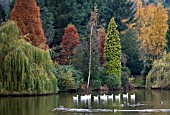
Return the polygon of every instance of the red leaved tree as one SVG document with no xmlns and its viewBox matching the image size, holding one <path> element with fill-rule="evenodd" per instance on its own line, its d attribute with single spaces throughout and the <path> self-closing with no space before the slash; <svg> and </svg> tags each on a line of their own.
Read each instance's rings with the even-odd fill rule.
<svg viewBox="0 0 170 115">
<path fill-rule="evenodd" d="M 60 62 L 62 65 L 66 65 L 70 64 L 72 59 L 73 59 L 74 53 L 74 49 L 80 44 L 79 37 L 77 30 L 74 25 L 70 24 L 65 28 L 64 36 L 63 34 L 62 39 L 62 48 L 60 52 L 61 52 L 61 58 Z"/>
<path fill-rule="evenodd" d="M 42 27 L 42 23 L 40 17 L 40 8 L 36 5 L 36 1 L 34 0 L 16 0 L 14 7 L 11 12 L 10 19 L 16 22 L 18 26 L 21 30 L 22 35 L 28 35 L 26 40 L 29 42 L 31 42 L 33 46 L 39 47 L 46 50 L 49 47 L 44 43 L 46 43 L 46 39 L 44 35 L 44 32 Z"/>
<path fill-rule="evenodd" d="M 104 45 L 105 41 L 106 33 L 104 28 L 100 29 L 98 29 L 98 44 L 99 56 L 100 66 L 102 67 L 105 62 L 104 55 Z"/>
</svg>

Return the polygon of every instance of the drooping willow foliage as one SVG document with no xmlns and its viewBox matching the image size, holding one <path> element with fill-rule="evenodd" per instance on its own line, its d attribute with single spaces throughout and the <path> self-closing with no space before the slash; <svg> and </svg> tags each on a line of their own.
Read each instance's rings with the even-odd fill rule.
<svg viewBox="0 0 170 115">
<path fill-rule="evenodd" d="M 30 44 L 20 37 L 20 31 L 16 24 L 11 21 L 6 22 L 8 23 L 3 24 L 0 28 L 0 80 L 0 92 L 2 93 L 6 92 L 10 93 L 27 94 L 39 94 L 52 93 L 56 93 L 58 90 L 57 84 L 57 80 L 53 72 L 54 68 L 49 53 L 49 51 L 45 51 L 41 49 L 35 47 Z"/>
<path fill-rule="evenodd" d="M 148 88 L 170 88 L 170 75 L 169 77 L 170 73 L 170 53 L 166 54 L 164 54 L 162 58 L 158 60 L 154 61 L 152 68 L 149 73 L 147 77 L 146 78 L 146 84 Z"/>
</svg>

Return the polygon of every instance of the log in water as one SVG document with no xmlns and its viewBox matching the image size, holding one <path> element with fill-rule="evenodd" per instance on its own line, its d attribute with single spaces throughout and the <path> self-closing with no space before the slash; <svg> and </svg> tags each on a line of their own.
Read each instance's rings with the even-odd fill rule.
<svg viewBox="0 0 170 115">
<path fill-rule="evenodd" d="M 126 110 L 112 109 L 114 110 L 110 109 L 85 109 L 71 108 L 62 108 L 58 107 L 60 108 L 55 108 L 51 111 L 56 111 L 71 112 L 75 112 L 86 113 L 101 112 L 170 112 L 170 109 L 150 109 L 136 110 Z"/>
<path fill-rule="evenodd" d="M 87 113 L 98 112 L 112 112 L 115 110 L 109 109 L 84 109 L 70 108 L 62 108 L 58 107 L 60 108 L 55 108 L 51 111 L 59 111 L 72 112 L 80 112 L 84 113 L 89 112 Z"/>
</svg>

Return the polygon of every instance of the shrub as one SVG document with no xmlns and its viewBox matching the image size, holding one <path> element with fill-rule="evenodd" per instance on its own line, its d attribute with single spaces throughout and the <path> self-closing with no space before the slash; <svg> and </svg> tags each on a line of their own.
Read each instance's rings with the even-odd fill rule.
<svg viewBox="0 0 170 115">
<path fill-rule="evenodd" d="M 121 85 L 121 81 L 119 77 L 111 76 L 106 76 L 104 79 L 104 84 L 107 85 L 108 88 L 112 90 L 112 89 L 116 89 L 120 87 Z"/>
<path fill-rule="evenodd" d="M 161 59 L 154 61 L 152 68 L 146 78 L 146 85 L 147 87 L 158 88 L 165 88 L 170 86 L 170 70 L 169 72 L 170 68 L 170 53 L 166 54 L 164 54 L 164 55 Z"/>
<path fill-rule="evenodd" d="M 57 65 L 56 68 L 56 73 L 58 77 L 58 85 L 60 90 L 63 91 L 73 90 L 73 89 L 75 90 L 80 89 L 81 86 L 83 82 L 82 72 L 79 72 L 81 71 L 75 69 L 71 66 L 67 66 Z"/>
<path fill-rule="evenodd" d="M 129 86 L 129 79 L 128 79 L 131 73 L 129 68 L 127 67 L 122 67 L 121 70 L 121 77 L 122 85 L 126 90 Z"/>
<path fill-rule="evenodd" d="M 101 85 L 101 80 L 99 79 L 97 80 L 91 80 L 91 84 L 90 85 L 92 89 L 92 90 L 96 90 L 100 89 Z"/>
</svg>

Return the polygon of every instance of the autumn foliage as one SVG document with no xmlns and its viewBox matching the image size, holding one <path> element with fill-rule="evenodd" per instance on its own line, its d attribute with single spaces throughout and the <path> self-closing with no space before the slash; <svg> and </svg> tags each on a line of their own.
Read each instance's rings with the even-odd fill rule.
<svg viewBox="0 0 170 115">
<path fill-rule="evenodd" d="M 136 15 L 138 19 L 138 23 L 139 29 L 138 28 L 139 33 L 139 37 L 141 41 L 140 49 L 141 51 L 141 59 L 146 60 L 146 58 L 150 58 L 148 59 L 153 60 L 156 58 L 156 59 L 162 56 L 165 50 L 166 46 L 166 34 L 168 27 L 167 23 L 168 17 L 167 10 L 160 4 L 159 3 L 156 7 L 154 4 L 151 4 L 147 6 L 142 6 L 142 3 L 140 2 L 139 1 Z"/>
<path fill-rule="evenodd" d="M 42 27 L 42 23 L 40 17 L 40 8 L 36 5 L 36 1 L 34 0 L 16 0 L 14 7 L 11 12 L 11 16 L 10 19 L 15 21 L 20 29 L 21 29 L 22 35 L 27 35 L 27 41 L 32 43 L 33 46 L 39 47 L 46 50 L 48 48 L 46 44 L 46 39 L 44 35 L 44 32 Z"/>
<path fill-rule="evenodd" d="M 62 65 L 65 65 L 70 64 L 74 54 L 74 49 L 80 44 L 79 40 L 79 36 L 77 30 L 74 25 L 70 24 L 65 28 L 64 36 L 63 34 L 62 40 L 62 44 L 61 55 L 61 59 L 60 61 Z"/>
<path fill-rule="evenodd" d="M 106 33 L 104 28 L 100 29 L 98 31 L 98 45 L 99 49 L 98 47 L 99 52 L 99 56 L 100 66 L 104 66 L 103 65 L 105 61 L 104 56 L 104 48 L 105 44 L 104 46 L 105 41 Z"/>
</svg>

